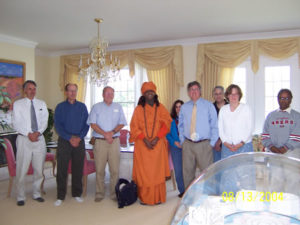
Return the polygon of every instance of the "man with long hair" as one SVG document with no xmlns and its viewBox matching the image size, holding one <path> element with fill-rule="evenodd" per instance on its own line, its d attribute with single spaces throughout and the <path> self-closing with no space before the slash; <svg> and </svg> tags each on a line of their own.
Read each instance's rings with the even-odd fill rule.
<svg viewBox="0 0 300 225">
<path fill-rule="evenodd" d="M 138 187 L 138 196 L 142 204 L 152 205 L 162 203 L 166 201 L 166 186 L 165 181 L 166 177 L 170 176 L 168 161 L 166 136 L 170 129 L 171 122 L 172 120 L 166 108 L 158 101 L 158 97 L 156 93 L 156 85 L 152 82 L 145 82 L 141 89 L 142 95 L 139 100 L 138 105 L 135 109 L 130 124 L 130 141 L 135 143 L 134 150 L 133 175 L 132 176 Z"/>
</svg>

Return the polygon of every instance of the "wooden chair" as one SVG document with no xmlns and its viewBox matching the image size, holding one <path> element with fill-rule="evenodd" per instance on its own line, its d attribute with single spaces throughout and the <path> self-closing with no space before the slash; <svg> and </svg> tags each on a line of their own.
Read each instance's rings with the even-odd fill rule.
<svg viewBox="0 0 300 225">
<path fill-rule="evenodd" d="M 119 136 L 120 140 L 120 146 L 122 147 L 126 147 L 127 145 L 127 135 L 129 134 L 129 130 L 125 129 L 121 129 L 120 132 L 120 138 Z"/>
</svg>

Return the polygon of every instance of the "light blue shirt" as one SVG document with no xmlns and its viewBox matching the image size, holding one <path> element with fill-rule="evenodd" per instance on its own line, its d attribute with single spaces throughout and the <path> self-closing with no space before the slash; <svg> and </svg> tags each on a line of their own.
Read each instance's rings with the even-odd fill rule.
<svg viewBox="0 0 300 225">
<path fill-rule="evenodd" d="M 108 105 L 104 102 L 99 102 L 101 103 L 98 103 L 93 106 L 88 119 L 87 122 L 88 125 L 93 124 L 97 124 L 103 131 L 108 132 L 113 130 L 113 129 L 119 125 L 127 125 L 126 119 L 121 105 L 113 102 L 112 104 Z M 92 136 L 97 137 L 103 138 L 104 136 L 94 131 L 93 130 Z M 115 134 L 114 133 L 114 137 L 120 136 L 119 132 Z"/>
<path fill-rule="evenodd" d="M 198 135 L 198 139 L 194 141 L 209 139 L 210 141 L 210 145 L 213 147 L 218 139 L 218 123 L 217 114 L 214 105 L 210 102 L 200 97 L 196 102 L 197 107 L 196 122 L 196 132 Z M 186 138 L 191 139 L 190 131 L 193 106 L 194 105 L 193 101 L 189 101 L 182 105 L 179 115 L 179 120 L 178 127 L 180 141 L 182 145 L 185 139 Z"/>
</svg>

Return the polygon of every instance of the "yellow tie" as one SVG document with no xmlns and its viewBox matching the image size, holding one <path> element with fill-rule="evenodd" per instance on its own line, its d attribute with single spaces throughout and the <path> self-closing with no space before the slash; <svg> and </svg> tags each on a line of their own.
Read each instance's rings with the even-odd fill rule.
<svg viewBox="0 0 300 225">
<path fill-rule="evenodd" d="M 191 121 L 190 134 L 192 140 L 193 140 L 192 133 L 193 135 L 196 131 L 196 118 L 197 106 L 194 102 L 192 113 Z"/>
</svg>

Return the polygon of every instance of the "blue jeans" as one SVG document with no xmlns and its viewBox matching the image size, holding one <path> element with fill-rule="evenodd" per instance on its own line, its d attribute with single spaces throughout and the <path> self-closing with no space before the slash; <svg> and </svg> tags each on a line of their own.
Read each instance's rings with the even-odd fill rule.
<svg viewBox="0 0 300 225">
<path fill-rule="evenodd" d="M 221 160 L 221 151 L 216 151 L 214 148 L 213 150 L 213 161 L 214 163 L 220 160 Z"/>
<path fill-rule="evenodd" d="M 180 193 L 183 193 L 185 191 L 183 179 L 182 164 L 182 149 L 177 148 L 170 145 L 170 150 L 173 163 L 175 172 L 175 176 L 178 189 Z"/>
</svg>

